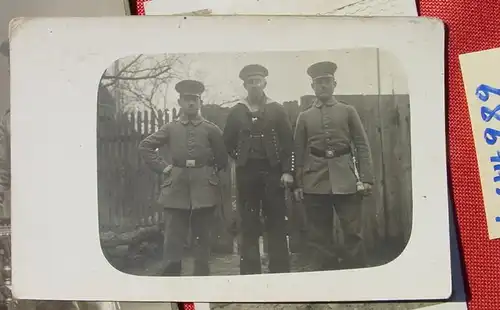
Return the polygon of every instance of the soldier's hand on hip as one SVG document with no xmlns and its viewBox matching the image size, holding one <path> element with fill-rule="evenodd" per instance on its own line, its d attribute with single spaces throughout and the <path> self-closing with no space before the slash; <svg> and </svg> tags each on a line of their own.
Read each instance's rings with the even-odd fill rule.
<svg viewBox="0 0 500 310">
<path fill-rule="evenodd" d="M 294 180 L 292 175 L 288 173 L 284 173 L 281 178 L 281 184 L 285 187 L 289 187 L 293 184 Z"/>
<path fill-rule="evenodd" d="M 165 175 L 168 175 L 171 171 L 173 167 L 172 165 L 168 165 L 163 171 L 164 176 Z"/>
<path fill-rule="evenodd" d="M 372 192 L 372 185 L 368 183 L 363 183 L 364 189 L 364 195 L 370 195 Z"/>
<path fill-rule="evenodd" d="M 303 200 L 304 196 L 303 189 L 301 188 L 296 188 L 294 191 L 294 196 L 296 200 L 300 202 L 301 201 Z"/>
</svg>

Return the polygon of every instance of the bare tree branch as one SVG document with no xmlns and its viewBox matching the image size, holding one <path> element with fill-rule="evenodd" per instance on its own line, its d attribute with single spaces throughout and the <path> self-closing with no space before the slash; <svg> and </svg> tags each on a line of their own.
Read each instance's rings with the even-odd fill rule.
<svg viewBox="0 0 500 310">
<path fill-rule="evenodd" d="M 144 75 L 146 76 L 119 76 L 121 77 L 103 75 L 102 78 L 103 79 L 109 79 L 128 80 L 136 80 L 153 79 L 159 77 L 165 73 L 169 72 L 172 68 L 170 67 L 165 67 L 163 70 L 158 72 L 159 73 Z"/>
<path fill-rule="evenodd" d="M 186 75 L 186 69 L 180 55 L 163 55 L 149 56 L 141 54 L 134 56 L 119 60 L 115 63 L 114 67 L 109 69 L 102 75 L 101 84 L 114 93 L 118 103 L 117 112 L 122 111 L 140 109 L 147 109 L 152 111 L 157 118 L 159 107 L 165 99 L 169 86 L 173 80 L 178 79 Z"/>
</svg>

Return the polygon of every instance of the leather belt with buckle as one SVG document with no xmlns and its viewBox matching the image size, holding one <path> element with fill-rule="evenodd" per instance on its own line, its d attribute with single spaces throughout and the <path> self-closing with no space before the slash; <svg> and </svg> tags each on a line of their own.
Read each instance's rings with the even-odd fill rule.
<svg viewBox="0 0 500 310">
<path fill-rule="evenodd" d="M 342 156 L 350 153 L 350 148 L 348 147 L 337 150 L 332 149 L 322 150 L 314 147 L 310 147 L 310 153 L 314 156 L 329 159 Z"/>
<path fill-rule="evenodd" d="M 335 150 L 326 150 L 325 154 L 325 158 L 332 158 L 336 157 L 335 154 L 336 154 Z"/>
<path fill-rule="evenodd" d="M 214 167 L 214 163 L 212 162 L 206 162 L 202 160 L 199 160 L 189 159 L 187 160 L 173 160 L 173 166 L 181 168 L 200 168 L 206 166 Z"/>
</svg>

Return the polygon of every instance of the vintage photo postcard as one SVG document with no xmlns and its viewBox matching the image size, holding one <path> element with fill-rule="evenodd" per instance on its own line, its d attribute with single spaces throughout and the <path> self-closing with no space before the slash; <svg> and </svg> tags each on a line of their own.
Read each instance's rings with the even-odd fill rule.
<svg viewBox="0 0 500 310">
<path fill-rule="evenodd" d="M 141 18 L 19 19 L 11 25 L 12 101 L 12 163 L 14 209 L 14 261 L 13 290 L 21 298 L 47 298 L 99 300 L 230 302 L 283 302 L 445 299 L 451 294 L 451 281 L 444 118 L 444 47 L 442 22 L 433 19 L 407 18 L 277 17 L 268 16 L 198 17 L 174 16 Z M 28 259 L 41 251 L 51 254 L 36 260 Z M 324 40 L 324 34 L 335 32 L 335 40 Z M 42 285 L 42 278 L 51 277 L 51 285 Z M 43 51 L 32 52 L 43 43 Z"/>
</svg>

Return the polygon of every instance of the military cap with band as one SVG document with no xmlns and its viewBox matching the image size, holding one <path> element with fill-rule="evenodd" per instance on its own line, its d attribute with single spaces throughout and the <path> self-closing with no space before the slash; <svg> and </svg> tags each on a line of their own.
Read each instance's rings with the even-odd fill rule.
<svg viewBox="0 0 500 310">
<path fill-rule="evenodd" d="M 322 61 L 324 62 L 319 62 L 312 65 L 307 69 L 307 73 L 313 80 L 318 78 L 329 77 L 334 77 L 335 73 L 337 69 L 337 65 L 335 63 L 328 61 Z"/>
<path fill-rule="evenodd" d="M 239 76 L 244 82 L 246 80 L 250 77 L 255 76 L 267 77 L 268 75 L 268 69 L 261 65 L 257 64 L 251 64 L 246 66 L 240 71 Z"/>
<path fill-rule="evenodd" d="M 175 90 L 181 95 L 189 95 L 194 96 L 201 97 L 201 95 L 204 91 L 205 89 L 204 84 L 200 82 L 195 80 L 182 80 L 175 85 Z"/>
</svg>

